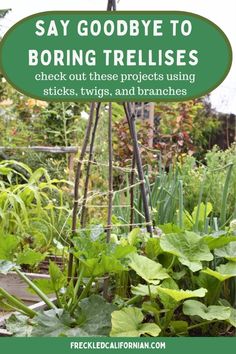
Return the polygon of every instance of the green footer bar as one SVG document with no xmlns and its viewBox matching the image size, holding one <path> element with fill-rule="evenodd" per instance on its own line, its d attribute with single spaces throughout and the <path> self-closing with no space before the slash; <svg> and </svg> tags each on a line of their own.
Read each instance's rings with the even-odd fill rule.
<svg viewBox="0 0 236 354">
<path fill-rule="evenodd" d="M 0 338 L 0 354 L 7 354 L 21 353 L 28 354 L 48 354 L 52 353 L 63 354 L 70 353 L 70 354 L 79 352 L 88 354 L 91 353 L 129 353 L 154 353 L 158 352 L 168 354 L 196 354 L 202 354 L 214 352 L 214 354 L 222 354 L 228 351 L 234 352 L 236 345 L 236 338 L 232 337 L 222 338 L 223 337 L 185 338 L 113 338 L 88 338 Z"/>
</svg>

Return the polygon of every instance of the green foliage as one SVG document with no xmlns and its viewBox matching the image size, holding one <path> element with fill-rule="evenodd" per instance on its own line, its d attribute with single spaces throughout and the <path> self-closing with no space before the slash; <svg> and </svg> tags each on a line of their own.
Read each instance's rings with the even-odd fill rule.
<svg viewBox="0 0 236 354">
<path fill-rule="evenodd" d="M 20 241 L 18 238 L 13 235 L 0 235 L 0 259 L 9 260 L 13 260 L 15 252 L 16 252 Z"/>
<path fill-rule="evenodd" d="M 215 217 L 218 217 L 225 214 L 224 219 L 227 221 L 235 217 L 235 207 L 236 201 L 235 197 L 236 189 L 236 145 L 232 144 L 230 148 L 224 151 L 220 150 L 219 148 L 215 147 L 210 151 L 207 152 L 204 164 L 197 165 L 198 163 L 196 159 L 188 156 L 180 166 L 181 176 L 184 186 L 184 201 L 185 209 L 191 212 L 198 203 L 200 191 L 202 190 L 201 202 L 207 202 L 211 203 L 213 212 Z M 223 219 L 221 222 L 224 225 Z"/>
<path fill-rule="evenodd" d="M 222 257 L 230 261 L 232 261 L 236 262 L 236 242 L 229 242 L 231 243 L 221 248 L 219 248 L 216 250 L 215 251 L 215 255 L 219 257 Z"/>
<path fill-rule="evenodd" d="M 5 175 L 0 185 L 0 258 L 8 260 L 14 260 L 19 264 L 23 264 L 31 266 L 35 266 L 46 257 L 47 253 L 53 247 L 53 238 L 62 241 L 61 235 L 66 233 L 68 229 L 70 218 L 70 211 L 64 204 L 64 194 L 60 186 L 68 184 L 63 180 L 51 179 L 45 169 L 41 168 L 33 171 L 25 164 L 14 161 L 4 161 L 0 163 L 0 172 Z"/>
<path fill-rule="evenodd" d="M 129 267 L 133 269 L 139 276 L 147 282 L 153 284 L 158 284 L 161 280 L 169 277 L 165 269 L 163 268 L 161 264 L 157 263 L 146 257 L 134 253 L 129 256 Z"/>
<path fill-rule="evenodd" d="M 171 234 L 165 235 L 161 237 L 161 244 L 160 242 L 161 247 L 164 251 L 172 254 L 178 257 L 179 260 L 182 264 L 187 266 L 191 271 L 195 272 L 202 269 L 202 261 L 210 261 L 214 258 L 210 251 L 208 247 L 204 242 L 204 239 L 195 233 L 186 231 L 178 234 Z"/>
<path fill-rule="evenodd" d="M 158 138 L 155 146 L 161 153 L 164 166 L 171 164 L 174 161 L 181 160 L 185 154 L 191 156 L 194 152 L 198 157 L 202 157 L 208 147 L 210 138 L 220 129 L 221 125 L 217 115 L 212 111 L 209 103 L 207 97 L 199 99 L 191 100 L 186 102 L 168 103 L 161 103 L 156 105 L 155 110 L 156 115 L 159 117 L 160 121 Z"/>
<path fill-rule="evenodd" d="M 161 330 L 156 324 L 152 323 L 142 323 L 144 318 L 142 312 L 139 308 L 133 307 L 125 308 L 119 311 L 114 311 L 112 314 L 112 329 L 110 335 L 112 337 L 138 337 L 144 334 L 148 334 L 152 336 L 158 336 Z"/>
<path fill-rule="evenodd" d="M 157 292 L 160 293 L 165 294 L 169 296 L 175 300 L 177 302 L 179 302 L 185 299 L 191 298 L 194 297 L 204 297 L 207 291 L 206 289 L 202 288 L 193 291 L 189 290 L 180 290 L 164 288 L 160 286 L 161 287 L 157 287 Z"/>
<path fill-rule="evenodd" d="M 22 264 L 32 266 L 34 266 L 38 264 L 42 261 L 44 260 L 46 255 L 36 251 L 27 248 L 22 251 L 24 252 L 19 253 L 17 257 L 16 262 L 18 264 Z"/>
<path fill-rule="evenodd" d="M 225 280 L 230 278 L 234 276 L 234 271 L 231 275 L 230 273 L 228 274 L 224 274 L 223 272 L 217 271 L 207 268 L 203 270 L 202 269 L 202 273 L 204 273 L 216 278 L 217 279 L 221 282 L 225 281 Z M 221 270 L 219 268 L 219 267 L 215 269 Z"/>
<path fill-rule="evenodd" d="M 183 312 L 185 315 L 192 316 L 197 316 L 201 317 L 201 318 L 209 321 L 216 320 L 228 320 L 231 314 L 231 311 L 229 307 L 221 306 L 212 306 L 206 307 L 205 305 L 198 301 L 194 300 L 188 300 L 184 302 L 183 307 Z"/>
<path fill-rule="evenodd" d="M 79 262 L 75 281 L 68 281 L 65 273 L 61 271 L 55 263 L 51 262 L 49 268 L 50 278 L 45 281 L 38 280 L 33 282 L 17 268 L 15 264 L 8 261 L 2 261 L 0 266 L 3 273 L 14 270 L 29 287 L 36 294 L 46 303 L 47 309 L 44 313 L 37 315 L 28 311 L 27 307 L 2 289 L 0 293 L 1 301 L 4 305 L 20 309 L 21 313 L 33 318 L 31 331 L 22 318 L 14 318 L 10 326 L 16 335 L 45 336 L 87 336 L 91 335 L 134 336 L 185 335 L 197 329 L 198 333 L 204 334 L 206 329 L 208 335 L 214 335 L 216 328 L 227 328 L 235 325 L 235 312 L 232 305 L 233 301 L 229 292 L 225 291 L 227 282 L 236 277 L 236 262 L 224 263 L 224 258 L 215 255 L 220 248 L 213 248 L 211 253 L 204 238 L 211 236 L 200 236 L 193 232 L 188 231 L 163 234 L 157 239 L 152 239 L 146 235 L 142 237 L 140 230 L 136 230 L 127 236 L 126 244 L 124 237 L 116 237 L 116 242 L 107 244 L 104 233 L 98 227 L 77 235 L 74 239 L 73 251 Z M 101 281 L 103 276 L 109 277 L 109 286 L 108 293 L 110 304 L 99 296 L 102 290 Z M 47 294 L 55 293 L 57 301 L 52 303 Z M 163 229 L 170 231 L 177 228 L 163 225 Z M 150 248 L 152 244 L 157 248 L 150 254 Z M 22 330 L 17 329 L 21 322 Z M 200 300 L 188 300 L 196 297 Z M 151 254 L 151 258 L 146 257 Z M 218 264 L 215 268 L 216 260 Z"/>
<path fill-rule="evenodd" d="M 20 315 L 21 316 L 12 315 L 6 322 L 6 328 L 17 337 L 30 336 L 38 337 L 77 336 L 104 336 L 108 335 L 111 327 L 111 313 L 116 307 L 107 303 L 99 296 L 94 295 L 81 301 L 77 309 L 76 313 L 73 318 L 68 312 L 61 309 L 45 311 L 36 315 L 32 323 L 27 322 L 27 317 Z"/>
</svg>

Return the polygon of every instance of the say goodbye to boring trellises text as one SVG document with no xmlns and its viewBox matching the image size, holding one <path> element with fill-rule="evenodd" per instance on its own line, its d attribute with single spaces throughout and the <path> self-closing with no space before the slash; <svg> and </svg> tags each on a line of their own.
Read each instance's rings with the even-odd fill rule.
<svg viewBox="0 0 236 354">
<path fill-rule="evenodd" d="M 166 24 L 162 19 L 146 20 L 139 20 L 135 19 L 125 20 L 122 19 L 101 21 L 97 20 L 88 21 L 83 19 L 77 22 L 76 31 L 76 35 L 81 38 L 92 37 L 96 40 L 100 36 L 110 38 L 114 36 L 121 38 L 128 36 L 135 38 L 141 34 L 146 37 L 163 37 L 168 32 L 173 37 L 181 36 L 186 37 L 190 36 L 192 32 L 192 25 L 191 21 L 186 19 L 181 21 L 176 19 L 169 20 Z M 174 66 L 182 67 L 187 65 L 196 66 L 199 61 L 197 49 L 188 50 L 184 49 L 123 49 L 103 49 L 101 53 L 104 59 L 104 66 L 155 66 L 161 67 L 166 66 Z M 97 57 L 95 49 L 67 49 L 63 50 L 59 48 L 50 50 L 46 49 L 40 50 L 31 48 L 28 52 L 28 65 L 33 66 L 42 65 L 46 67 L 50 65 L 57 66 L 97 66 Z M 40 19 L 35 22 L 35 30 L 34 34 L 38 37 L 59 37 L 65 38 L 69 36 L 72 29 L 76 28 L 71 24 L 71 20 L 51 20 L 47 21 Z"/>
</svg>

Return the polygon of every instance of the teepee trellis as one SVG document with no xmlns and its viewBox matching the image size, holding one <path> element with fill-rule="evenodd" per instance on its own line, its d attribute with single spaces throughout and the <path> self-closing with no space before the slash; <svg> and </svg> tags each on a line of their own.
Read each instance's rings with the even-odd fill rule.
<svg viewBox="0 0 236 354">
<path fill-rule="evenodd" d="M 82 229 L 86 226 L 85 216 L 86 212 L 86 206 L 88 191 L 88 187 L 91 165 L 93 158 L 95 140 L 100 113 L 101 106 L 100 102 L 96 103 L 92 102 L 90 106 L 90 111 L 84 139 L 81 149 L 79 160 L 77 164 L 75 176 L 74 191 L 74 200 L 72 220 L 72 238 L 70 241 L 70 246 L 72 246 L 73 238 L 76 234 L 77 230 L 77 226 L 79 199 L 79 185 L 82 173 L 82 167 L 88 147 L 89 145 L 89 157 L 86 172 L 85 181 L 82 204 L 80 218 L 80 225 Z M 152 225 L 150 216 L 146 189 L 141 156 L 135 123 L 135 115 L 130 103 L 123 103 L 124 111 L 128 124 L 133 147 L 133 153 L 130 177 L 130 229 L 132 229 L 134 222 L 134 190 L 135 168 L 136 166 L 139 181 L 140 189 L 144 212 L 146 228 L 151 237 L 152 235 Z M 108 114 L 108 207 L 106 233 L 106 241 L 109 242 L 112 228 L 112 214 L 113 186 L 113 158 L 112 135 L 112 103 L 109 103 Z M 68 268 L 68 277 L 69 279 L 73 278 L 73 254 L 70 252 Z M 108 0 L 107 11 L 116 11 L 116 0 Z M 108 279 L 106 278 L 104 282 L 104 296 L 107 296 Z M 94 120 L 94 114 L 96 110 L 95 121 Z"/>
</svg>

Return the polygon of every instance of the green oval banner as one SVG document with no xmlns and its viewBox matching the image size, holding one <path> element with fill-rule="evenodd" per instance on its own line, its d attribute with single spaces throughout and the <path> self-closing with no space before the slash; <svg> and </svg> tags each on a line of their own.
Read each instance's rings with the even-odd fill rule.
<svg viewBox="0 0 236 354">
<path fill-rule="evenodd" d="M 2 72 L 9 83 L 24 94 L 38 99 L 50 101 L 154 101 L 180 101 L 199 97 L 211 91 L 221 83 L 229 72 L 232 61 L 232 52 L 230 44 L 226 36 L 220 28 L 206 18 L 188 12 L 51 12 L 39 13 L 24 19 L 12 27 L 6 34 L 1 42 L 0 53 L 0 63 Z"/>
</svg>

